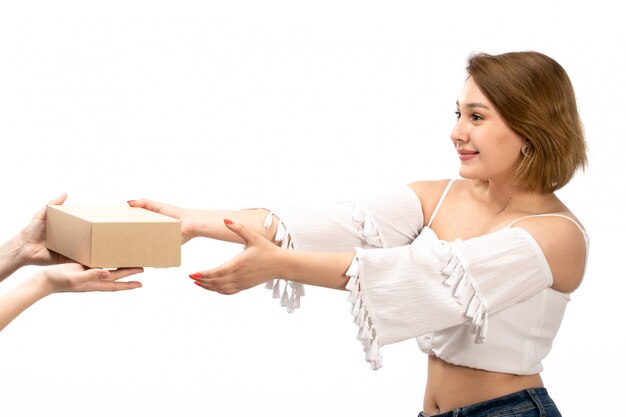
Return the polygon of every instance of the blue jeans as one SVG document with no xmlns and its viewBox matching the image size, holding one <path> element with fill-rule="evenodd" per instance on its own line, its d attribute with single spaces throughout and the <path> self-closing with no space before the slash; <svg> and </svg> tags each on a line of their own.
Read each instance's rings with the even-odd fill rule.
<svg viewBox="0 0 626 417">
<path fill-rule="evenodd" d="M 562 417 L 553 401 L 548 394 L 546 388 L 534 388 L 521 391 L 483 402 L 455 409 L 451 411 L 430 416 L 420 411 L 419 417 Z"/>
</svg>

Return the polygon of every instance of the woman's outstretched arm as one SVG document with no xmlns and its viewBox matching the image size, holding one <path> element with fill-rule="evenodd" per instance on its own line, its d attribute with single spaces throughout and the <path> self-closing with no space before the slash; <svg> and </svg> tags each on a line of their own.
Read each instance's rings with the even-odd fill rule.
<svg viewBox="0 0 626 417">
<path fill-rule="evenodd" d="M 41 299 L 51 294 L 61 292 L 121 291 L 142 287 L 138 281 L 120 282 L 118 280 L 143 271 L 143 268 L 125 268 L 112 271 L 101 269 L 88 269 L 76 263 L 68 263 L 47 268 L 20 283 L 0 296 L 0 331 L 4 328 L 21 313 Z"/>
<path fill-rule="evenodd" d="M 205 237 L 225 241 L 240 243 L 245 243 L 238 235 L 232 233 L 225 227 L 223 219 L 227 218 L 232 219 L 259 234 L 268 240 L 272 240 L 276 234 L 278 222 L 274 221 L 266 228 L 264 222 L 269 212 L 263 209 L 229 210 L 193 210 L 145 199 L 129 200 L 128 204 L 133 207 L 139 207 L 180 220 L 181 222 L 182 244 L 196 237 Z"/>
<path fill-rule="evenodd" d="M 228 220 L 221 221 L 226 230 L 233 235 L 238 237 L 245 245 L 245 251 L 223 264 L 215 268 L 191 274 L 190 278 L 194 279 L 198 285 L 206 289 L 224 294 L 234 294 L 250 288 L 274 278 L 282 278 L 305 284 L 337 289 L 345 289 L 348 280 L 346 272 L 355 254 L 353 251 L 343 252 L 305 252 L 285 250 L 274 245 L 262 236 L 242 224 Z"/>
</svg>

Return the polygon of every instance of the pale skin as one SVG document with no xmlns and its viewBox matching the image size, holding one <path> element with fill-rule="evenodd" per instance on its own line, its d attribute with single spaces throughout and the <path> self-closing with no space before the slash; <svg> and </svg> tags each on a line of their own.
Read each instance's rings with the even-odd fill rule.
<svg viewBox="0 0 626 417">
<path fill-rule="evenodd" d="M 0 331 L 4 328 L 20 314 L 39 300 L 52 294 L 62 292 L 123 291 L 141 287 L 141 283 L 135 281 L 121 282 L 120 279 L 142 272 L 143 268 L 123 268 L 112 271 L 100 269 L 89 269 L 47 249 L 45 244 L 46 232 L 46 212 L 45 207 L 35 214 L 27 226 L 16 235 L 0 247 L 0 282 L 22 267 L 27 265 L 50 266 L 25 279 L 0 296 Z M 61 204 L 67 199 L 65 194 L 49 202 L 51 204 Z"/>
<path fill-rule="evenodd" d="M 468 239 L 494 231 L 523 216 L 546 213 L 557 213 L 576 219 L 569 209 L 552 193 L 540 193 L 523 190 L 513 182 L 512 171 L 523 157 L 521 150 L 525 140 L 507 126 L 493 106 L 476 86 L 472 79 L 468 78 L 457 101 L 457 121 L 451 135 L 451 141 L 459 156 L 461 179 L 454 184 L 431 227 L 441 240 Z M 262 225 L 267 212 L 263 210 L 225 211 L 192 211 L 148 200 L 129 201 L 132 206 L 143 207 L 181 220 L 183 229 L 183 243 L 194 237 L 202 236 L 245 244 L 245 251 L 219 266 L 190 275 L 201 288 L 225 294 L 234 294 L 278 277 L 307 284 L 343 290 L 347 282 L 345 274 L 355 252 L 325 253 L 288 251 L 280 248 L 272 240 L 277 228 L 276 222 L 266 231 Z M 490 372 L 453 365 L 429 355 L 428 374 L 423 408 L 426 414 L 435 414 L 494 398 L 524 389 L 543 386 L 540 374 L 523 376 Z M 536 217 L 518 221 L 514 226 L 523 228 L 532 235 L 542 249 L 552 272 L 554 290 L 570 293 L 580 285 L 585 267 L 586 247 L 580 231 L 570 220 L 557 217 Z M 410 186 L 420 199 L 427 224 L 447 183 L 443 181 L 413 182 Z"/>
</svg>

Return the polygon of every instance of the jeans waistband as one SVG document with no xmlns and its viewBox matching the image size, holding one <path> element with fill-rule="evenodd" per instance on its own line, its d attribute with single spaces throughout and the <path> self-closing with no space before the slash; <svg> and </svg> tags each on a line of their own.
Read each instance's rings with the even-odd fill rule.
<svg viewBox="0 0 626 417">
<path fill-rule="evenodd" d="M 536 409 L 538 416 L 555 415 L 559 415 L 556 406 L 545 388 L 531 388 L 486 401 L 455 409 L 451 411 L 434 415 L 428 415 L 422 412 L 418 417 L 480 417 L 500 413 L 504 416 L 513 415 L 517 412 Z M 551 413 L 547 415 L 546 408 L 550 409 Z"/>
</svg>

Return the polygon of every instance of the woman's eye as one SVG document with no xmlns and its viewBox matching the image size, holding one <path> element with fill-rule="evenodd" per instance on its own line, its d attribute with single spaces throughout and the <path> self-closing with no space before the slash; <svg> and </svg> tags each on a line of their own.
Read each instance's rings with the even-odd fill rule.
<svg viewBox="0 0 626 417">
<path fill-rule="evenodd" d="M 460 111 L 456 111 L 454 112 L 455 116 L 455 117 L 457 120 L 460 119 L 461 115 Z"/>
<path fill-rule="evenodd" d="M 478 121 L 483 120 L 483 117 L 478 114 L 474 113 L 471 117 L 473 121 Z"/>
</svg>

